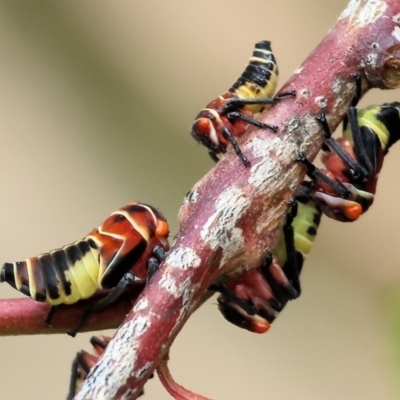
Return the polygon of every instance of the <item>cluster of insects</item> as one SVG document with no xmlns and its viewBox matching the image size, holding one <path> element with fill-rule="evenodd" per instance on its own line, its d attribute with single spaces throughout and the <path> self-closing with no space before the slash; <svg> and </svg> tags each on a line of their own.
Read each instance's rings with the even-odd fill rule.
<svg viewBox="0 0 400 400">
<path fill-rule="evenodd" d="M 306 166 L 309 180 L 303 181 L 289 205 L 289 210 L 278 241 L 272 252 L 268 252 L 259 268 L 243 272 L 239 277 L 225 278 L 211 286 L 210 290 L 219 292 L 218 307 L 225 319 L 237 326 L 256 333 L 265 333 L 289 300 L 296 299 L 301 294 L 300 275 L 304 261 L 311 248 L 316 235 L 322 214 L 339 221 L 350 222 L 359 218 L 373 203 L 379 173 L 388 150 L 400 137 L 400 103 L 396 102 L 369 107 L 359 110 L 355 108 L 361 92 L 360 75 L 355 74 L 356 92 L 344 123 L 342 138 L 333 139 L 324 113 L 316 117 L 324 132 L 324 142 L 322 160 L 325 168 L 321 170 L 313 165 L 301 152 L 296 160 Z M 135 279 L 149 280 L 169 249 L 168 241 L 169 227 L 164 216 L 152 206 L 135 202 L 127 205 L 114 212 L 99 226 L 82 239 L 64 247 L 22 261 L 4 264 L 0 271 L 0 281 L 6 282 L 34 300 L 46 302 L 52 306 L 45 322 L 49 325 L 55 308 L 89 298 L 102 289 L 109 289 L 109 294 L 100 300 L 92 301 L 75 327 L 67 333 L 74 336 L 90 314 L 96 312 L 113 303 Z M 246 69 L 230 89 L 208 104 L 197 116 L 191 128 L 192 137 L 207 147 L 213 160 L 218 161 L 218 155 L 225 152 L 230 144 L 245 167 L 251 163 L 236 143 L 236 137 L 244 134 L 249 125 L 276 132 L 279 127 L 259 122 L 254 116 L 266 106 L 296 95 L 294 91 L 283 92 L 273 98 L 277 83 L 278 69 L 269 41 L 257 42 Z M 91 342 L 97 355 L 81 351 L 74 361 L 69 398 L 72 398 L 91 368 L 103 352 L 110 339 L 106 337 L 94 337 Z"/>
<path fill-rule="evenodd" d="M 305 257 L 309 252 L 317 231 L 321 214 L 342 222 L 351 222 L 359 218 L 373 203 L 378 176 L 383 164 L 383 160 L 389 149 L 400 137 L 400 103 L 396 102 L 369 107 L 359 110 L 355 107 L 361 95 L 361 76 L 354 73 L 356 90 L 343 125 L 343 136 L 337 140 L 332 137 L 325 115 L 322 113 L 316 118 L 325 133 L 322 159 L 325 169 L 321 170 L 313 165 L 301 152 L 296 159 L 305 165 L 310 181 L 303 181 L 291 203 L 291 207 L 277 244 L 271 253 L 267 254 L 260 267 L 243 273 L 238 277 L 214 285 L 210 288 L 220 292 L 218 299 L 219 308 L 224 317 L 233 324 L 253 332 L 262 333 L 269 329 L 270 324 L 288 301 L 297 298 L 300 294 L 299 276 Z M 285 92 L 271 99 L 276 87 L 278 72 L 269 42 L 263 41 L 257 44 L 246 70 L 229 91 L 224 93 L 201 111 L 191 129 L 193 137 L 208 148 L 213 160 L 218 161 L 216 154 L 225 152 L 227 144 L 231 143 L 236 153 L 247 167 L 250 163 L 233 138 L 243 134 L 246 129 L 245 123 L 276 132 L 277 127 L 255 121 L 252 113 L 260 112 L 265 105 L 272 104 L 286 96 L 295 96 L 295 91 Z"/>
</svg>

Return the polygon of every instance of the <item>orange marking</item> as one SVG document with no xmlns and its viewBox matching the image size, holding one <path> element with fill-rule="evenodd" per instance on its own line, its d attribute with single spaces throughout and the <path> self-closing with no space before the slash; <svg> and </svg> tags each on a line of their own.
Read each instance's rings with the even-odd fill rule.
<svg viewBox="0 0 400 400">
<path fill-rule="evenodd" d="M 197 120 L 196 125 L 196 134 L 208 134 L 210 130 L 209 126 L 210 124 L 210 120 L 206 118 L 201 118 Z"/>
<path fill-rule="evenodd" d="M 355 204 L 350 206 L 349 206 L 344 209 L 344 213 L 348 219 L 355 220 L 359 218 L 362 214 L 363 213 L 362 208 L 360 204 Z"/>
<path fill-rule="evenodd" d="M 252 332 L 259 334 L 262 334 L 268 331 L 270 327 L 270 324 L 265 320 L 263 321 L 254 321 L 252 327 Z"/>
</svg>

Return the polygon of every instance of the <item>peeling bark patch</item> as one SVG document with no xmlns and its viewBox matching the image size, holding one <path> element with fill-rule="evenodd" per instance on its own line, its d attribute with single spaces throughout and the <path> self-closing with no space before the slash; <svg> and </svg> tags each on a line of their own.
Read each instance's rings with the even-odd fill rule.
<svg viewBox="0 0 400 400">
<path fill-rule="evenodd" d="M 324 108 L 327 107 L 327 103 L 328 105 L 326 98 L 322 96 L 318 96 L 315 98 L 315 102 L 320 108 Z"/>
<path fill-rule="evenodd" d="M 189 307 L 191 302 L 190 303 L 191 295 L 191 285 L 192 283 L 190 279 L 188 278 L 187 278 L 182 285 L 183 288 L 187 288 L 186 289 L 183 293 L 182 300 L 182 310 L 186 311 Z"/>
<path fill-rule="evenodd" d="M 263 141 L 256 137 L 251 143 L 250 146 L 252 149 L 254 157 L 267 157 L 269 158 L 271 151 L 273 148 L 278 146 L 282 141 L 279 137 L 275 137 L 266 143 L 267 142 Z"/>
<path fill-rule="evenodd" d="M 339 17 L 338 20 L 341 20 L 352 16 L 356 11 L 360 5 L 360 0 L 351 0 L 346 8 Z"/>
<path fill-rule="evenodd" d="M 187 269 L 196 267 L 200 265 L 201 261 L 200 259 L 194 250 L 190 248 L 179 248 L 169 253 L 168 258 L 168 263 L 171 267 L 175 268 L 179 268 L 183 270 L 187 270 Z"/>
<path fill-rule="evenodd" d="M 248 182 L 263 191 L 268 187 L 271 187 L 274 183 L 275 175 L 280 173 L 282 168 L 281 164 L 277 161 L 282 155 L 281 149 L 279 155 L 276 151 L 278 142 L 282 142 L 280 138 L 275 138 L 267 143 L 255 137 L 251 144 L 252 149 L 255 157 L 260 157 L 261 161 L 257 163 L 252 162 L 251 175 Z M 271 156 L 272 150 L 275 151 L 274 157 Z"/>
<path fill-rule="evenodd" d="M 169 274 L 168 275 L 164 275 L 160 280 L 159 282 L 159 286 L 164 289 L 167 290 L 170 295 L 175 298 L 185 297 L 190 290 L 191 284 L 191 279 L 187 278 L 184 283 L 181 283 L 176 280 L 177 279 Z"/>
<path fill-rule="evenodd" d="M 147 317 L 139 317 L 134 320 L 134 324 L 132 324 L 132 329 L 135 333 L 142 334 L 146 331 L 149 325 L 149 322 Z"/>
<path fill-rule="evenodd" d="M 272 184 L 275 175 L 281 171 L 281 166 L 276 159 L 271 158 L 261 163 L 259 163 L 252 165 L 252 172 L 254 172 L 250 178 L 248 182 L 257 187 L 261 190 L 263 190 Z"/>
<path fill-rule="evenodd" d="M 180 286 L 182 290 L 182 303 L 178 317 L 177 317 L 173 327 L 171 329 L 171 334 L 173 337 L 177 328 L 178 330 L 182 319 L 186 316 L 189 310 L 190 306 L 195 306 L 191 300 L 191 294 L 196 291 L 196 285 L 193 285 L 191 279 L 187 278 Z M 164 350 L 164 346 L 162 346 L 162 353 Z"/>
<path fill-rule="evenodd" d="M 300 96 L 305 98 L 309 98 L 311 94 L 309 90 L 307 89 L 301 89 L 299 92 Z"/>
<path fill-rule="evenodd" d="M 142 299 L 140 300 L 136 303 L 135 308 L 136 310 L 140 311 L 147 308 L 148 306 L 148 300 L 146 299 Z"/>
<path fill-rule="evenodd" d="M 336 94 L 341 92 L 342 87 L 342 83 L 340 79 L 335 79 L 333 83 L 332 88 L 333 93 L 335 93 Z"/>
<path fill-rule="evenodd" d="M 376 66 L 377 58 L 377 54 L 375 53 L 370 53 L 366 56 L 365 65 L 372 67 L 370 68 L 375 68 Z"/>
<path fill-rule="evenodd" d="M 224 257 L 231 253 L 235 254 L 239 249 L 244 247 L 244 240 L 241 229 L 234 226 L 242 213 L 247 210 L 250 204 L 249 200 L 245 197 L 240 189 L 236 187 L 230 187 L 220 194 L 215 203 L 215 212 L 209 217 L 200 234 L 204 242 L 214 250 L 219 247 L 224 250 Z"/>
<path fill-rule="evenodd" d="M 397 26 L 396 26 L 393 31 L 392 34 L 393 37 L 398 41 L 400 41 L 400 28 Z"/>
<path fill-rule="evenodd" d="M 135 374 L 135 377 L 140 378 L 147 373 L 152 366 L 152 364 L 151 362 L 147 362 L 144 366 L 137 371 L 137 374 Z"/>
<path fill-rule="evenodd" d="M 386 2 L 379 0 L 370 0 L 364 5 L 361 4 L 360 0 L 351 0 L 347 7 L 340 16 L 338 20 L 341 20 L 347 18 L 351 18 L 352 22 L 359 25 L 359 28 L 363 27 L 374 22 L 383 15 L 387 8 Z M 358 10 L 359 6 L 363 8 L 359 12 Z M 354 14 L 356 14 L 356 18 L 353 18 Z"/>
<path fill-rule="evenodd" d="M 288 132 L 295 132 L 301 128 L 300 119 L 296 117 L 290 119 L 287 125 Z"/>
<path fill-rule="evenodd" d="M 164 275 L 160 280 L 159 282 L 159 286 L 164 289 L 174 297 L 176 298 L 179 297 L 179 289 L 175 280 L 172 276 L 168 275 Z"/>
<path fill-rule="evenodd" d="M 373 23 L 376 20 L 381 17 L 386 10 L 387 6 L 386 2 L 377 0 L 371 0 L 365 5 L 364 9 L 360 12 L 357 22 L 362 26 Z"/>
</svg>

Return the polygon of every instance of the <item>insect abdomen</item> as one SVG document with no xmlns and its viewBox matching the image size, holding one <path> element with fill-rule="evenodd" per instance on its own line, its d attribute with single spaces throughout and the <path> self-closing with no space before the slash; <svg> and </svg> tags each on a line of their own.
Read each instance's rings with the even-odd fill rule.
<svg viewBox="0 0 400 400">
<path fill-rule="evenodd" d="M 298 215 L 293 221 L 294 236 L 295 248 L 302 253 L 303 257 L 307 256 L 310 251 L 318 229 L 322 213 L 315 202 L 315 201 L 309 199 L 306 203 L 302 203 L 297 196 L 298 202 Z"/>
<path fill-rule="evenodd" d="M 52 305 L 67 304 L 72 304 L 79 300 L 91 297 L 99 288 L 97 276 L 99 271 L 99 264 L 98 251 L 94 242 L 90 240 L 85 239 L 47 253 L 18 262 L 10 263 L 5 263 L 1 271 L 0 281 L 5 281 L 26 295 L 38 301 L 46 302 Z"/>
<path fill-rule="evenodd" d="M 228 91 L 235 93 L 238 97 L 247 99 L 252 98 L 263 98 L 272 97 L 276 89 L 278 76 L 278 69 L 276 64 L 276 60 L 271 49 L 271 43 L 268 41 L 263 41 L 256 43 L 253 53 L 245 70 Z M 248 105 L 244 107 L 253 112 L 259 112 L 263 107 L 263 105 Z"/>
</svg>

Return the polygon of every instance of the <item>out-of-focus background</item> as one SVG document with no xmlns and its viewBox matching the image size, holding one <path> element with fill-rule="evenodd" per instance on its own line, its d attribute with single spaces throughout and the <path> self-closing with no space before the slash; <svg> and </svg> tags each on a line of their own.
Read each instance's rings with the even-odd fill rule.
<svg viewBox="0 0 400 400">
<path fill-rule="evenodd" d="M 281 83 L 285 82 L 334 24 L 348 1 L 294 0 L 214 1 L 210 0 L 176 1 L 31 1 L 0 2 L 0 128 L 1 142 L 0 259 L 4 261 L 20 260 L 69 243 L 82 237 L 115 209 L 135 198 L 159 207 L 171 221 L 173 235 L 177 232 L 177 213 L 184 195 L 213 165 L 205 150 L 190 137 L 188 129 L 199 110 L 233 83 L 242 71 L 257 40 L 270 39 L 279 64 Z M 324 219 L 314 248 L 302 275 L 303 293 L 300 299 L 288 305 L 267 334 L 260 336 L 240 330 L 226 322 L 219 313 L 213 299 L 202 307 L 188 322 L 172 347 L 170 367 L 176 380 L 188 388 L 217 400 L 358 399 L 399 399 L 397 351 L 400 347 L 397 320 L 400 282 L 399 209 L 400 186 L 398 177 L 400 146 L 392 149 L 381 174 L 376 201 L 369 213 L 353 224 L 341 224 Z M 89 334 L 79 334 L 74 340 L 66 335 L 0 338 L 0 399 L 61 399 L 66 397 L 71 359 L 80 348 L 89 349 Z M 399 100 L 398 91 L 384 92 L 373 90 L 362 100 L 361 105 Z M 155 378 L 146 385 L 144 399 L 165 400 L 170 398 Z M 20 295 L 4 283 L 0 288 L 1 298 Z"/>
</svg>

